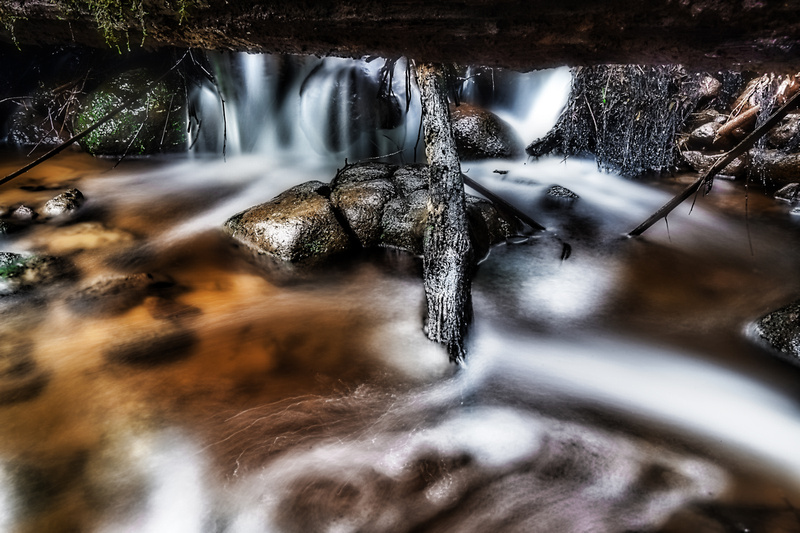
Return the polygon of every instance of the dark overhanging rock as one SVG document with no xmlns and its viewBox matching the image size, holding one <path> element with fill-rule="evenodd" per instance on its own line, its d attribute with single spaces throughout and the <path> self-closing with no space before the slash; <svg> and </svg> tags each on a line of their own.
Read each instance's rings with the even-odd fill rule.
<svg viewBox="0 0 800 533">
<path fill-rule="evenodd" d="M 372 0 L 310 0 L 303 2 L 256 0 L 185 2 L 190 7 L 182 14 L 179 9 L 180 2 L 143 1 L 144 17 L 126 11 L 113 22 L 121 48 L 138 46 L 144 36 L 144 48 L 171 46 L 223 50 L 360 57 L 365 55 L 404 56 L 442 62 L 455 62 L 524 69 L 605 63 L 684 64 L 699 68 L 734 68 L 734 64 L 753 69 L 768 69 L 795 62 L 800 33 L 800 13 L 792 3 L 770 0 L 743 2 L 653 0 L 647 3 L 634 0 L 543 2 L 497 2 L 493 0 L 458 2 L 410 0 L 401 3 Z M 106 37 L 99 31 L 94 15 L 79 3 L 47 0 L 3 0 L 0 9 L 5 25 L 0 25 L 0 38 L 20 45 L 69 44 L 107 47 Z"/>
</svg>

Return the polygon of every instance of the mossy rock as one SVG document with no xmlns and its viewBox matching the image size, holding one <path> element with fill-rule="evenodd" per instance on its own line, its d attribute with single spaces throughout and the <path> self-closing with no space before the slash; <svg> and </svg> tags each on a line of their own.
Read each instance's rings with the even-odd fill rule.
<svg viewBox="0 0 800 533">
<path fill-rule="evenodd" d="M 56 257 L 48 256 L 26 255 L 9 252 L 0 252 L 0 296 L 12 294 L 26 290 L 34 289 L 42 285 L 50 284 L 60 279 L 74 277 L 74 269 L 70 263 L 65 260 Z"/>
<path fill-rule="evenodd" d="M 81 146 L 92 155 L 143 155 L 184 150 L 187 142 L 186 129 L 186 108 L 185 93 L 178 75 L 160 81 L 135 103 L 127 107 L 113 118 L 103 124 L 80 141 Z M 144 91 L 157 76 L 149 70 L 143 68 L 129 71 L 108 80 L 87 96 L 82 103 L 81 110 L 74 119 L 73 126 L 75 131 L 84 131 L 129 98 Z"/>
</svg>

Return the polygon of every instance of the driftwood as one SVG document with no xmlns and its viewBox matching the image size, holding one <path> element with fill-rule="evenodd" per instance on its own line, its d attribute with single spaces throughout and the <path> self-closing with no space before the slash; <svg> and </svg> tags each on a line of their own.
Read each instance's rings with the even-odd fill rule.
<svg viewBox="0 0 800 533">
<path fill-rule="evenodd" d="M 427 160 L 430 167 L 428 217 L 423 244 L 423 276 L 427 305 L 426 334 L 432 340 L 446 345 L 451 361 L 458 362 L 465 358 L 464 341 L 472 315 L 471 292 L 471 276 L 475 265 L 472 246 L 469 236 L 464 193 L 464 185 L 450 119 L 443 67 L 433 64 L 416 64 L 416 75 L 421 94 L 423 125 Z"/>
<path fill-rule="evenodd" d="M 735 159 L 747 151 L 762 137 L 785 117 L 789 112 L 800 104 L 800 91 L 787 101 L 787 103 L 766 120 L 763 124 L 745 138 L 735 147 L 728 152 L 721 158 L 707 171 L 694 182 L 673 198 L 647 219 L 628 234 L 632 237 L 640 235 L 660 219 L 665 217 L 680 204 L 699 190 L 701 186 L 709 182 L 723 169 Z"/>
<path fill-rule="evenodd" d="M 760 111 L 760 106 L 757 105 L 729 120 L 718 129 L 715 137 L 719 138 L 729 136 L 731 136 L 737 128 L 747 129 L 754 125 L 756 121 L 758 112 Z"/>
</svg>

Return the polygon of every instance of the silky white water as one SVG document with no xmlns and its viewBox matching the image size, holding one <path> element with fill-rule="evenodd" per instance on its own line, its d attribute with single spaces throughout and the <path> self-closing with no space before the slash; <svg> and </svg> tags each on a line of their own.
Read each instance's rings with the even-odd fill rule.
<svg viewBox="0 0 800 533">
<path fill-rule="evenodd" d="M 396 251 L 369 254 L 292 281 L 265 272 L 218 230 L 228 217 L 306 180 L 330 180 L 345 161 L 394 151 L 396 161 L 412 162 L 418 127 L 418 101 L 391 128 L 371 130 L 377 119 L 333 91 L 373 93 L 382 62 L 223 56 L 215 66 L 227 106 L 227 157 L 222 160 L 217 96 L 202 88 L 204 126 L 192 154 L 124 163 L 112 171 L 112 163 L 73 153 L 33 171 L 0 194 L 1 204 L 42 203 L 63 185 L 77 186 L 88 198 L 82 217 L 69 224 L 43 224 L 5 238 L 3 251 L 31 251 L 69 257 L 79 270 L 79 278 L 2 303 L 5 345 L 27 353 L 43 385 L 24 398 L 0 406 L 0 526 L 17 531 L 287 532 L 328 531 L 661 531 L 798 530 L 794 507 L 800 505 L 800 463 L 794 450 L 800 440 L 799 371 L 749 338 L 749 323 L 799 294 L 796 224 L 785 207 L 751 190 L 746 222 L 742 192 L 734 183 L 717 183 L 712 194 L 677 210 L 639 240 L 623 236 L 668 199 L 684 178 L 644 184 L 599 172 L 592 161 L 568 160 L 462 162 L 462 170 L 544 224 L 549 231 L 494 248 L 479 267 L 472 286 L 475 317 L 465 366 L 456 368 L 422 333 L 423 296 L 418 259 Z M 522 143 L 554 122 L 568 90 L 568 70 L 517 75 L 497 73 L 494 97 L 471 95 L 467 79 L 462 98 L 480 100 L 517 126 Z M 118 313 L 82 315 L 70 308 L 70 296 L 99 278 L 143 272 L 170 281 L 135 306 Z M 114 354 L 133 343 L 155 353 L 148 365 L 128 365 Z M 545 191 L 557 183 L 581 196 L 571 207 L 548 202 Z M 393 92 L 405 110 L 403 65 L 398 63 Z M 354 113 L 361 121 L 356 136 L 347 130 Z M 21 161 L 8 155 L 2 170 L 13 170 Z M 295 73 L 287 78 L 277 76 L 277 64 Z M 163 339 L 178 339 L 179 357 Z M 570 243 L 571 256 L 562 261 L 563 242 Z M 324 109 L 326 99 L 342 107 L 336 112 Z"/>
</svg>

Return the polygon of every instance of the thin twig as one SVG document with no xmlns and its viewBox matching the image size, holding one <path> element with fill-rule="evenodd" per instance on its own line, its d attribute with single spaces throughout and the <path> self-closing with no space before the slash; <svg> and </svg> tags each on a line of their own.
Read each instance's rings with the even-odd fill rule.
<svg viewBox="0 0 800 533">
<path fill-rule="evenodd" d="M 464 183 L 486 197 L 501 208 L 509 212 L 535 230 L 546 230 L 546 227 L 540 224 L 523 212 L 499 196 L 462 173 L 462 178 Z"/>
<path fill-rule="evenodd" d="M 798 92 L 782 107 L 771 116 L 759 127 L 746 137 L 735 147 L 720 158 L 702 175 L 694 182 L 673 198 L 627 235 L 632 237 L 640 235 L 660 219 L 665 217 L 679 205 L 697 191 L 704 184 L 710 180 L 735 159 L 748 150 L 794 108 L 800 103 L 800 92 Z"/>
</svg>

